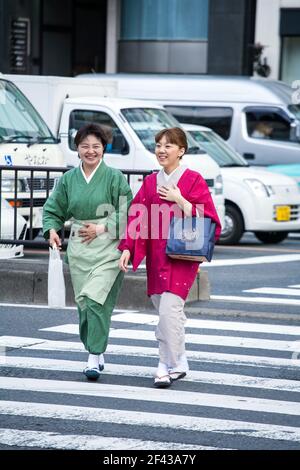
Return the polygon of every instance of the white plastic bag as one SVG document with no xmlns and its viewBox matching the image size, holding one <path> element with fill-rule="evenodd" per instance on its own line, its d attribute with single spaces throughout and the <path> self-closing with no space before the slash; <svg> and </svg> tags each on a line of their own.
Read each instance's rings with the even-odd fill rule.
<svg viewBox="0 0 300 470">
<path fill-rule="evenodd" d="M 63 263 L 60 257 L 60 251 L 55 247 L 53 248 L 49 248 L 49 255 L 48 278 L 48 306 L 54 308 L 61 308 L 65 307 L 65 284 L 63 272 Z"/>
</svg>

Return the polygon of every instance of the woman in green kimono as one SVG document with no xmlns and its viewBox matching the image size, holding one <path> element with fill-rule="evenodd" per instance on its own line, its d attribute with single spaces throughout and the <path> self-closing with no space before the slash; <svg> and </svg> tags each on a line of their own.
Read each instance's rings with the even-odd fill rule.
<svg viewBox="0 0 300 470">
<path fill-rule="evenodd" d="M 50 245 L 61 247 L 61 241 L 57 232 L 69 218 L 73 220 L 67 251 L 67 257 L 79 315 L 80 338 L 89 354 L 87 367 L 83 370 L 88 379 L 97 379 L 104 367 L 103 353 L 107 346 L 111 315 L 116 302 L 123 278 L 123 273 L 119 271 L 118 263 L 120 255 L 118 248 L 119 233 L 126 224 L 128 207 L 132 198 L 132 194 L 124 176 L 120 171 L 104 165 L 103 156 L 108 140 L 107 135 L 99 125 L 89 124 L 78 130 L 75 141 L 81 162 L 79 166 L 65 173 L 44 206 L 43 215 L 43 227 L 44 237 L 49 240 Z"/>
</svg>

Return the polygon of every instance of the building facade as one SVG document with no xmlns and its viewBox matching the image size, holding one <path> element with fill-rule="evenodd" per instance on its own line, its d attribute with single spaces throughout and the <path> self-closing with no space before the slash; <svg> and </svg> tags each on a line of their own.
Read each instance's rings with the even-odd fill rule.
<svg viewBox="0 0 300 470">
<path fill-rule="evenodd" d="M 300 0 L 62 0 L 0 0 L 0 72 L 71 76 L 86 72 L 177 73 L 231 75 L 249 75 L 256 74 L 291 82 L 300 78 Z"/>
<path fill-rule="evenodd" d="M 300 0 L 257 0 L 256 15 L 255 38 L 255 42 L 265 46 L 263 53 L 263 59 L 266 60 L 270 68 L 270 78 L 280 79 L 291 84 L 296 80 L 300 80 Z"/>
</svg>

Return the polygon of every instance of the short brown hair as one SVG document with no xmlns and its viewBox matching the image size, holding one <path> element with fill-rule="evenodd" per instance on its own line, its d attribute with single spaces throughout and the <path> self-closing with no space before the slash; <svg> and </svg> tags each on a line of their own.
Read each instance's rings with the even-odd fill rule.
<svg viewBox="0 0 300 470">
<path fill-rule="evenodd" d="M 164 137 L 166 138 L 167 142 L 177 145 L 181 148 L 184 148 L 186 153 L 188 149 L 188 147 L 187 138 L 185 133 L 184 130 L 179 127 L 172 127 L 174 128 L 169 128 L 163 129 L 156 134 L 155 137 L 155 142 L 157 143 Z"/>
<path fill-rule="evenodd" d="M 109 141 L 109 137 L 107 132 L 99 125 L 97 124 L 92 123 L 86 125 L 82 127 L 78 130 L 74 139 L 74 141 L 76 145 L 77 148 L 81 142 L 89 135 L 93 135 L 101 142 L 103 146 L 105 151 L 106 146 Z"/>
</svg>

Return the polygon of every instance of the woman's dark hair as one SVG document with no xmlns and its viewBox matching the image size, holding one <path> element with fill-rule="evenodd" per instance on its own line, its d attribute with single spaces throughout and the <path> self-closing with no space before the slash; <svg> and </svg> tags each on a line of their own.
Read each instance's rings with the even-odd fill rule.
<svg viewBox="0 0 300 470">
<path fill-rule="evenodd" d="M 165 137 L 168 143 L 174 144 L 179 146 L 180 148 L 184 148 L 186 153 L 187 149 L 188 151 L 188 147 L 187 138 L 185 133 L 182 128 L 176 127 L 172 127 L 174 128 L 169 128 L 163 129 L 156 134 L 155 137 L 155 142 L 157 143 L 163 138 L 161 137 Z M 182 157 L 181 155 L 180 160 Z"/>
<path fill-rule="evenodd" d="M 103 146 L 105 151 L 106 146 L 110 139 L 110 137 L 106 131 L 99 125 L 97 124 L 92 123 L 86 125 L 82 127 L 78 130 L 74 139 L 74 141 L 77 148 L 81 142 L 89 135 L 93 135 L 101 142 Z"/>
</svg>

